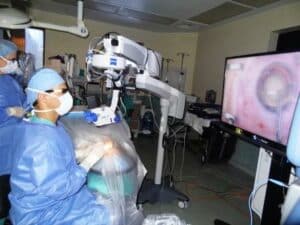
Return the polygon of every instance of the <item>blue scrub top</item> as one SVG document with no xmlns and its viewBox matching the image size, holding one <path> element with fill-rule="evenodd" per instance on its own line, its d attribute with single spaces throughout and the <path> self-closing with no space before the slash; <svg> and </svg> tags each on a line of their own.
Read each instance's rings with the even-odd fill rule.
<svg viewBox="0 0 300 225">
<path fill-rule="evenodd" d="M 10 217 L 13 224 L 27 225 L 31 224 L 40 225 L 54 225 L 58 224 L 71 225 L 80 225 L 84 224 L 95 225 L 109 225 L 109 215 L 107 209 L 103 206 L 98 204 L 95 197 L 87 188 L 85 184 L 86 180 L 86 171 L 76 164 L 74 149 L 71 138 L 67 133 L 61 123 L 53 124 L 37 119 L 28 122 L 22 121 L 18 126 L 12 141 L 13 141 L 15 148 L 13 156 L 11 178 L 11 192 L 9 196 L 11 204 Z"/>
<path fill-rule="evenodd" d="M 13 117 L 9 117 L 6 113 L 6 108 L 14 106 L 22 107 L 25 103 L 26 98 L 24 93 L 21 87 L 15 79 L 9 75 L 0 74 L 0 175 L 10 174 L 11 161 L 13 148 L 11 147 L 12 143 L 11 138 L 14 132 L 16 124 L 20 123 L 22 118 Z"/>
<path fill-rule="evenodd" d="M 13 117 L 8 117 L 6 114 L 6 108 L 9 107 L 21 107 L 25 106 L 25 104 L 26 98 L 22 88 L 16 80 L 10 75 L 6 75 L 0 74 L 0 127 L 2 127 L 8 124 L 12 124 L 20 120 L 20 119 Z"/>
</svg>

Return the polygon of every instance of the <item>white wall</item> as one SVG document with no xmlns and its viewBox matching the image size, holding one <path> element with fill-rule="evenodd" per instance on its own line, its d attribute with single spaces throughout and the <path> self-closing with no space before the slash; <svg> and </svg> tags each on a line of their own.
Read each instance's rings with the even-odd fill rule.
<svg viewBox="0 0 300 225">
<path fill-rule="evenodd" d="M 217 101 L 220 102 L 221 100 L 223 80 L 223 74 L 225 58 L 229 56 L 248 54 L 267 51 L 269 44 L 272 32 L 291 27 L 298 26 L 300 25 L 300 1 L 297 2 L 286 4 L 255 15 L 249 16 L 233 22 L 217 26 L 213 28 L 199 32 L 199 36 L 197 49 L 195 75 L 194 80 L 193 93 L 199 96 L 203 99 L 206 90 L 211 88 L 217 90 L 218 96 Z"/>
<path fill-rule="evenodd" d="M 86 24 L 89 30 L 90 34 L 87 39 L 80 38 L 70 34 L 61 32 L 46 30 L 46 59 L 50 56 L 67 53 L 72 53 L 77 55 L 80 61 L 80 66 L 84 68 L 84 60 L 88 45 L 90 39 L 96 36 L 100 36 L 108 32 L 114 31 L 126 36 L 136 41 L 143 42 L 146 46 L 155 50 L 161 53 L 164 58 L 172 58 L 176 61 L 172 64 L 179 66 L 180 64 L 180 59 L 177 55 L 177 52 L 187 52 L 190 56 L 186 58 L 185 65 L 187 68 L 187 79 L 185 89 L 187 93 L 191 93 L 193 84 L 193 79 L 195 64 L 196 49 L 198 36 L 198 33 L 162 33 L 154 32 L 121 26 L 102 22 L 98 22 L 91 20 L 86 20 Z M 38 10 L 32 10 L 31 14 L 38 20 L 43 21 L 51 22 L 64 25 L 77 23 L 74 17 L 56 14 Z"/>
<path fill-rule="evenodd" d="M 265 52 L 269 50 L 270 41 L 274 35 L 273 32 L 287 28 L 300 26 L 300 1 L 287 4 L 279 7 L 226 24 L 217 26 L 213 28 L 199 32 L 199 36 L 197 50 L 193 92 L 203 100 L 207 89 L 215 89 L 217 92 L 217 102 L 221 102 L 223 83 L 223 75 L 225 58 L 231 56 L 256 53 L 261 52 Z M 256 146 L 238 140 L 235 152 L 230 162 L 234 166 L 239 168 L 254 177 L 257 162 L 258 150 Z"/>
</svg>

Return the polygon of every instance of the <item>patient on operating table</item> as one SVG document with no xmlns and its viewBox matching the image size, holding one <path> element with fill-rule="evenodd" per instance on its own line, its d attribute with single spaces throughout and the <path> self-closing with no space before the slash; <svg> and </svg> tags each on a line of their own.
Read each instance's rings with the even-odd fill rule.
<svg viewBox="0 0 300 225">
<path fill-rule="evenodd" d="M 81 164 L 89 164 L 89 159 L 93 158 L 94 152 L 103 151 L 104 153 L 97 163 L 92 166 L 87 178 L 87 186 L 97 197 L 97 201 L 107 207 L 110 213 L 109 218 L 109 224 L 114 225 L 140 225 L 144 219 L 142 212 L 137 209 L 136 204 L 137 194 L 146 173 L 146 169 L 139 158 L 131 141 L 127 131 L 127 123 L 113 124 L 109 126 L 104 126 L 99 128 L 87 123 L 82 119 L 73 119 L 66 117 L 61 120 L 74 141 L 75 152 L 77 160 Z"/>
</svg>

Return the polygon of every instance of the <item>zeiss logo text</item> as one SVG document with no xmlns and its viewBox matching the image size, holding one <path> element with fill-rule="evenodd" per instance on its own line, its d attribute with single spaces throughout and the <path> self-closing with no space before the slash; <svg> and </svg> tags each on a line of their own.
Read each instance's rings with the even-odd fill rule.
<svg viewBox="0 0 300 225">
<path fill-rule="evenodd" d="M 110 65 L 115 65 L 116 67 L 117 63 L 117 59 L 115 58 L 110 58 Z"/>
</svg>

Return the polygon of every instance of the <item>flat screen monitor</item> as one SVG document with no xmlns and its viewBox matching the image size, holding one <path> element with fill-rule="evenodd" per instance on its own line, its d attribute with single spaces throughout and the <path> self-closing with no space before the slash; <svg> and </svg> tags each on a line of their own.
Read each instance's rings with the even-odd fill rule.
<svg viewBox="0 0 300 225">
<path fill-rule="evenodd" d="M 269 142 L 279 144 L 284 147 L 287 143 L 291 123 L 300 88 L 300 52 L 288 52 L 286 53 L 271 53 L 233 57 L 227 58 L 225 64 L 223 95 L 222 106 L 222 115 L 221 120 L 231 127 L 240 128 L 239 130 L 248 134 L 254 139 L 260 139 L 264 142 Z"/>
</svg>

